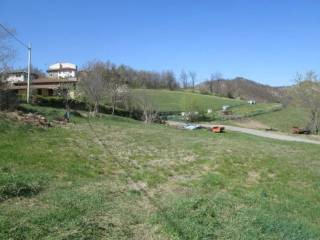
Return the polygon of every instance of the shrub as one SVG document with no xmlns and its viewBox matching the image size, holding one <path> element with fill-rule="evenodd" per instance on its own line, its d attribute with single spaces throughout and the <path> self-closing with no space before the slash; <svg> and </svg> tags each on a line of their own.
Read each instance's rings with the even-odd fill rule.
<svg viewBox="0 0 320 240">
<path fill-rule="evenodd" d="M 1 90 L 0 88 L 0 111 L 8 110 L 11 111 L 15 109 L 18 105 L 19 101 L 18 100 L 17 94 L 14 91 L 10 90 Z"/>
<path fill-rule="evenodd" d="M 34 96 L 33 100 L 33 104 L 34 103 L 40 106 L 44 106 L 58 108 L 65 108 L 65 103 L 63 98 L 61 97 L 51 96 L 47 97 L 43 96 Z M 124 109 L 115 108 L 114 113 L 115 115 L 125 117 L 129 117 L 138 120 L 142 120 L 143 116 L 143 112 L 139 110 L 133 110 L 129 111 Z M 73 99 L 69 101 L 69 106 L 71 109 L 76 110 L 89 111 L 90 109 L 90 105 L 82 101 L 81 101 Z M 112 114 L 112 106 L 100 105 L 99 108 L 99 112 L 102 113 L 108 114 Z"/>
</svg>

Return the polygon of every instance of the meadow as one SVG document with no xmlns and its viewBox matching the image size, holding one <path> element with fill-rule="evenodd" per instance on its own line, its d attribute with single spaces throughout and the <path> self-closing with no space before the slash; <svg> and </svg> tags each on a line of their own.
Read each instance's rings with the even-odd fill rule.
<svg viewBox="0 0 320 240">
<path fill-rule="evenodd" d="M 289 239 L 320 239 L 320 181 L 320 151 L 317 145 L 278 141 L 232 132 L 214 134 L 206 130 L 192 131 L 180 130 L 157 124 L 146 124 L 134 120 L 113 116 L 103 115 L 97 119 L 73 116 L 70 125 L 50 128 L 40 128 L 8 120 L 4 116 L 0 118 L 0 239 Z M 50 117 L 63 114 L 63 110 L 41 107 L 32 108 Z"/>
<path fill-rule="evenodd" d="M 271 107 L 276 107 L 280 104 L 272 103 L 264 103 L 253 105 L 249 105 L 246 101 L 215 96 L 213 95 L 207 95 L 185 91 L 156 90 L 150 89 L 134 89 L 132 92 L 145 95 L 153 104 L 155 108 L 159 111 L 187 111 L 193 107 L 201 111 L 206 111 L 211 108 L 214 111 L 218 111 L 222 109 L 222 106 L 227 105 L 231 107 L 236 113 L 241 114 L 247 113 L 258 110 L 264 110 L 268 111 Z"/>
</svg>

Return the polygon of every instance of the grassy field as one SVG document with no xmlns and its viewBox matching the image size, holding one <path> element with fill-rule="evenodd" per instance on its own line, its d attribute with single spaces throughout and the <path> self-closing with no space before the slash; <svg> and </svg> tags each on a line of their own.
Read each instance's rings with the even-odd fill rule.
<svg viewBox="0 0 320 240">
<path fill-rule="evenodd" d="M 0 239 L 289 239 L 320 239 L 320 181 L 320 151 L 318 146 L 307 144 L 275 141 L 237 133 L 213 134 L 205 130 L 187 131 L 174 129 L 161 125 L 147 125 L 133 120 L 109 116 L 104 116 L 98 119 L 73 118 L 73 122 L 67 126 L 43 129 L 8 121 L 4 117 L 0 119 Z M 64 112 L 54 109 L 37 107 L 38 111 L 44 112 L 50 116 Z"/>
<path fill-rule="evenodd" d="M 293 126 L 296 126 L 302 128 L 306 127 L 308 122 L 308 112 L 305 110 L 300 108 L 292 107 L 286 107 L 288 108 L 283 108 L 282 110 L 261 115 L 253 117 L 254 118 L 251 119 L 256 120 L 273 128 L 278 129 L 285 132 L 290 132 Z"/>
<path fill-rule="evenodd" d="M 159 111 L 188 111 L 191 106 L 195 106 L 197 109 L 207 111 L 207 109 L 217 110 L 221 110 L 222 106 L 227 105 L 231 106 L 233 111 L 238 114 L 242 114 L 247 113 L 254 111 L 261 110 L 269 110 L 273 107 L 278 106 L 277 104 L 263 103 L 254 105 L 250 105 L 243 101 L 239 100 L 220 97 L 209 95 L 204 95 L 202 94 L 183 91 L 156 90 L 148 89 L 135 89 L 134 92 L 136 93 L 145 94 Z"/>
</svg>

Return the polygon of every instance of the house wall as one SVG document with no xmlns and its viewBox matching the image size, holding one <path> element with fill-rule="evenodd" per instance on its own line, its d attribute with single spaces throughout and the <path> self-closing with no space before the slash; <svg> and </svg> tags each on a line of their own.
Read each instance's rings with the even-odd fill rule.
<svg viewBox="0 0 320 240">
<path fill-rule="evenodd" d="M 7 82 L 12 83 L 22 82 L 27 81 L 28 77 L 28 74 L 26 73 L 11 73 L 7 76 L 6 80 Z M 35 79 L 37 77 L 33 74 L 31 74 L 30 77 L 31 80 Z"/>
<path fill-rule="evenodd" d="M 50 72 L 48 73 L 49 77 L 56 78 L 75 78 L 76 76 L 76 71 L 74 70 L 60 70 L 62 71 Z"/>
<path fill-rule="evenodd" d="M 18 90 L 18 95 L 26 95 L 27 93 L 25 89 L 22 89 Z"/>
<path fill-rule="evenodd" d="M 11 74 L 7 77 L 6 81 L 9 82 L 13 83 L 18 82 L 22 82 L 26 80 L 26 76 L 25 75 L 21 73 L 22 74 Z"/>
</svg>

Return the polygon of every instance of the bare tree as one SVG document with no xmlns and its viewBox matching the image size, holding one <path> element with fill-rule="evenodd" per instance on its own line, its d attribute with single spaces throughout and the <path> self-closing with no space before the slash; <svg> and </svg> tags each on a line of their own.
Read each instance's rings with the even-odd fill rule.
<svg viewBox="0 0 320 240">
<path fill-rule="evenodd" d="M 196 72 L 192 71 L 189 71 L 189 75 L 191 83 L 191 86 L 194 92 L 195 87 L 196 77 L 197 76 Z"/>
<path fill-rule="evenodd" d="M 132 108 L 135 109 L 139 110 L 143 112 L 143 119 L 145 123 L 148 123 L 153 121 L 157 114 L 157 109 L 155 104 L 152 100 L 147 94 L 146 91 L 142 90 L 138 91 L 140 92 L 132 91 L 130 93 L 130 103 Z"/>
<path fill-rule="evenodd" d="M 182 86 L 184 89 L 188 88 L 188 75 L 186 71 L 184 70 L 182 70 L 180 74 L 180 80 L 182 84 Z"/>
<path fill-rule="evenodd" d="M 15 57 L 15 51 L 13 47 L 11 46 L 10 42 L 10 38 L 9 34 L 2 29 L 0 29 L 0 72 L 1 72 L 7 69 L 11 60 Z M 10 29 L 11 32 L 15 32 L 15 30 L 14 29 Z"/>
<path fill-rule="evenodd" d="M 125 76 L 121 76 L 120 74 L 117 70 L 115 66 L 113 66 L 108 70 L 107 79 L 107 86 L 106 90 L 107 90 L 106 94 L 108 98 L 112 108 L 112 114 L 114 114 L 116 105 L 124 101 L 124 99 L 128 93 L 128 90 L 126 86 L 126 81 Z"/>
<path fill-rule="evenodd" d="M 70 119 L 70 101 L 72 98 L 71 92 L 75 90 L 75 86 L 74 83 L 62 83 L 57 90 L 58 95 L 62 97 L 64 102 L 65 108 L 65 112 L 64 117 L 68 122 Z"/>
<path fill-rule="evenodd" d="M 218 80 L 222 78 L 222 75 L 221 74 L 217 72 L 218 73 L 212 74 L 211 75 L 209 82 L 209 91 L 212 95 L 214 93 L 215 89 L 214 90 L 215 81 L 220 81 Z"/>
<path fill-rule="evenodd" d="M 79 75 L 79 86 L 83 95 L 85 99 L 88 103 L 93 116 L 95 116 L 99 111 L 99 106 L 106 94 L 107 90 L 107 84 L 106 79 L 107 75 L 106 64 L 102 62 L 98 61 L 93 61 L 88 63 L 84 68 Z"/>
<path fill-rule="evenodd" d="M 173 90 L 177 88 L 178 88 L 178 84 L 176 80 L 175 75 L 172 71 L 163 71 L 161 75 L 162 80 L 165 84 L 167 89 Z"/>
<path fill-rule="evenodd" d="M 315 72 L 310 71 L 305 74 L 297 74 L 295 81 L 296 81 L 296 85 L 289 90 L 291 98 L 291 101 L 295 104 L 308 110 L 310 115 L 309 119 L 308 128 L 314 133 L 318 134 L 320 129 L 320 80 Z"/>
</svg>

